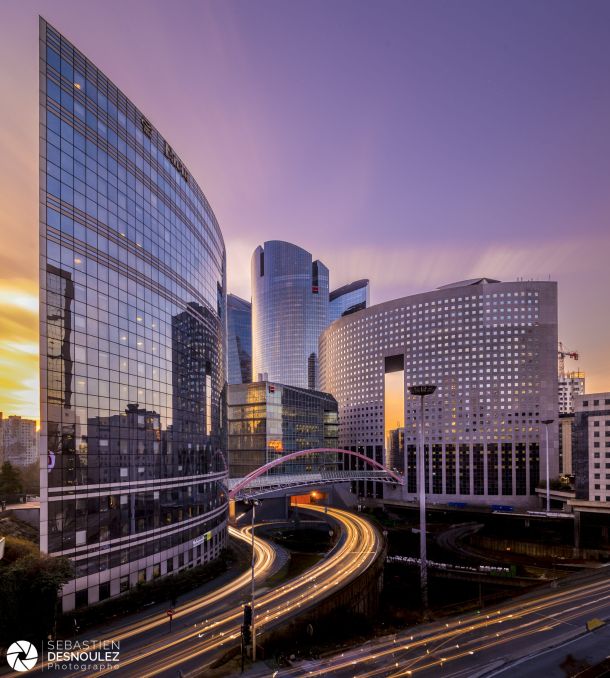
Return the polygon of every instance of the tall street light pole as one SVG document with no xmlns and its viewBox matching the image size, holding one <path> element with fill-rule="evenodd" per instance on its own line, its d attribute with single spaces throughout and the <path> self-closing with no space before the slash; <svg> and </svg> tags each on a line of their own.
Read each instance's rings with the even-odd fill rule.
<svg viewBox="0 0 610 678">
<path fill-rule="evenodd" d="M 427 557 L 426 540 L 427 535 L 426 520 L 425 468 L 424 429 L 424 400 L 425 396 L 430 395 L 436 390 L 436 385 L 426 384 L 408 387 L 411 394 L 420 397 L 419 446 L 417 465 L 418 469 L 419 506 L 420 520 L 420 583 L 422 607 L 426 611 L 428 607 Z"/>
<path fill-rule="evenodd" d="M 549 425 L 553 423 L 555 419 L 547 419 L 541 421 L 545 426 L 546 448 L 546 458 L 545 462 L 546 468 L 546 511 L 550 513 L 550 485 L 549 462 Z"/>
<path fill-rule="evenodd" d="M 251 611 L 252 618 L 251 625 L 252 647 L 252 653 L 251 657 L 253 664 L 256 660 L 256 639 L 255 616 L 255 543 L 254 528 L 256 511 L 256 507 L 260 505 L 260 501 L 254 498 L 244 501 L 252 507 L 251 528 Z"/>
</svg>

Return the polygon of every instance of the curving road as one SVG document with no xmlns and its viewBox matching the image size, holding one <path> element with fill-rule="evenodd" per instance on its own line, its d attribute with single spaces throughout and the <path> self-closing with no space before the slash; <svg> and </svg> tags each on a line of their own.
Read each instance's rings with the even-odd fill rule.
<svg viewBox="0 0 610 678">
<path fill-rule="evenodd" d="M 176 630 L 172 636 L 179 636 L 179 629 L 190 628 L 201 622 L 202 615 L 211 616 L 224 610 L 230 602 L 249 590 L 251 573 L 249 569 L 241 575 L 209 593 L 176 607 L 173 619 L 173 625 Z M 127 624 L 118 626 L 99 635 L 95 634 L 95 629 L 86 632 L 79 640 L 94 639 L 98 641 L 119 641 L 121 645 L 121 657 L 139 653 L 142 649 L 150 646 L 152 640 L 160 636 L 164 641 L 167 639 L 168 619 L 164 611 Z M 265 540 L 255 538 L 255 580 L 262 583 L 276 568 L 278 550 Z M 232 538 L 244 541 L 250 548 L 251 540 L 248 531 L 229 527 L 229 533 Z M 52 665 L 43 662 L 27 675 L 34 675 L 41 671 L 52 670 Z M 54 669 L 54 675 L 70 675 Z M 83 677 L 87 673 L 79 672 L 72 675 Z M 18 672 L 10 676 L 20 676 Z"/>
<path fill-rule="evenodd" d="M 314 662 L 302 662 L 293 668 L 278 671 L 278 678 L 306 675 L 310 677 L 328 675 L 364 678 L 416 676 L 435 677 L 440 675 L 467 678 L 478 676 L 508 675 L 511 666 L 521 665 L 522 658 L 543 656 L 549 648 L 580 636 L 587 637 L 600 631 L 587 632 L 585 625 L 589 619 L 610 617 L 610 582 L 607 576 L 598 579 L 561 584 L 565 590 L 551 589 L 541 594 L 479 614 L 471 614 L 424 626 L 371 642 L 322 661 Z"/>
<path fill-rule="evenodd" d="M 265 593 L 258 592 L 256 599 L 256 624 L 257 632 L 273 627 L 293 615 L 311 607 L 357 577 L 371 565 L 382 545 L 382 537 L 371 524 L 359 516 L 339 509 L 328 509 L 327 514 L 339 524 L 342 534 L 340 541 L 325 559 L 299 576 L 287 582 L 282 586 Z M 121 656 L 121 668 L 112 674 L 142 678 L 156 676 L 177 676 L 179 670 L 185 676 L 190 670 L 199 673 L 230 648 L 239 643 L 242 608 L 238 606 L 226 612 L 210 617 L 198 626 L 158 641 L 132 655 Z M 308 510 L 326 512 L 322 507 L 312 507 Z"/>
</svg>

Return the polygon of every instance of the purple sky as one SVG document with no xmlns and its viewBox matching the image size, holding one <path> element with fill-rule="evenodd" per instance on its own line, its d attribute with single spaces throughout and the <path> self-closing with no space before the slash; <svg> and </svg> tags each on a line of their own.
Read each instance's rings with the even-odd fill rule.
<svg viewBox="0 0 610 678">
<path fill-rule="evenodd" d="M 175 148 L 205 192 L 218 217 L 227 244 L 230 290 L 249 297 L 249 257 L 256 244 L 275 238 L 290 240 L 308 249 L 330 267 L 332 287 L 360 277 L 370 277 L 373 302 L 421 291 L 452 281 L 482 275 L 508 280 L 524 277 L 560 281 L 560 335 L 568 346 L 581 351 L 580 367 L 588 371 L 588 390 L 610 390 L 610 302 L 610 2 L 543 1 L 377 2 L 163 1 L 1 0 L 0 5 L 0 145 L 0 274 L 4 290 L 33 289 L 37 275 L 37 17 L 40 13 L 86 53 L 149 117 Z"/>
</svg>

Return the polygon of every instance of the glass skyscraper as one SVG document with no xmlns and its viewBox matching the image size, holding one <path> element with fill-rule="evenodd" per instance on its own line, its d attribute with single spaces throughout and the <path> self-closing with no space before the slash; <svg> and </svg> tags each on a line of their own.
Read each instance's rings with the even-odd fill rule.
<svg viewBox="0 0 610 678">
<path fill-rule="evenodd" d="M 369 279 L 362 279 L 343 286 L 331 292 L 329 296 L 329 322 L 333 322 L 341 317 L 361 310 L 369 306 Z"/>
<path fill-rule="evenodd" d="M 216 558 L 226 543 L 227 514 L 224 415 L 226 312 L 225 249 L 218 223 L 205 196 L 175 151 L 144 114 L 71 43 L 40 19 L 40 177 L 41 484 L 41 551 L 72 558 L 76 576 L 63 589 L 63 611 L 115 596 L 140 582 Z"/>
<path fill-rule="evenodd" d="M 228 384 L 248 383 L 252 381 L 252 311 L 250 303 L 233 294 L 228 294 L 227 299 L 228 331 Z"/>
<path fill-rule="evenodd" d="M 318 338 L 328 323 L 329 271 L 321 261 L 312 261 L 311 253 L 291 243 L 280 241 L 269 241 L 256 249 L 252 257 L 251 267 L 252 307 L 252 343 L 253 379 L 274 381 L 297 387 L 315 389 L 318 382 Z"/>
</svg>

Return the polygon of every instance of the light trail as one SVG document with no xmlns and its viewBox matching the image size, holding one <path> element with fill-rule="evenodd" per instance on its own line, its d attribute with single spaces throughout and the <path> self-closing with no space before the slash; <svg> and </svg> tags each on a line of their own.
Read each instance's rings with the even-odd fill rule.
<svg viewBox="0 0 610 678">
<path fill-rule="evenodd" d="M 251 580 L 251 574 L 249 569 L 242 574 L 221 587 L 205 595 L 176 607 L 173 619 L 178 620 L 186 616 L 219 604 L 224 600 L 242 589 L 247 590 Z M 168 627 L 168 618 L 164 611 L 147 618 L 139 620 L 121 627 L 115 632 L 110 632 L 100 636 L 99 641 L 122 641 L 160 627 Z M 273 566 L 276 556 L 275 551 L 269 543 L 255 536 L 255 579 L 260 581 L 267 577 Z M 251 546 L 251 539 L 245 531 L 228 526 L 230 536 Z M 53 664 L 46 661 L 36 667 L 36 671 L 52 668 Z M 82 671 L 75 675 L 83 676 Z"/>
<path fill-rule="evenodd" d="M 412 675 L 434 667 L 438 668 L 450 661 L 466 657 L 525 636 L 547 631 L 576 619 L 585 613 L 590 614 L 610 606 L 610 583 L 602 581 L 577 586 L 563 592 L 546 594 L 518 604 L 508 605 L 497 611 L 446 622 L 439 630 L 440 624 L 403 633 L 357 650 L 342 653 L 341 658 L 326 660 L 318 668 L 306 670 L 307 676 L 320 676 L 348 670 L 353 675 L 355 671 L 360 678 L 370 678 L 383 675 L 395 678 Z M 367 671 L 365 664 L 386 659 L 385 664 Z M 408 658 L 404 655 L 418 650 L 422 653 Z M 459 653 L 444 652 L 445 648 L 449 650 L 462 649 Z M 484 633 L 473 638 L 463 638 L 478 632 Z M 507 625 L 500 630 L 489 630 L 502 624 Z M 526 617 L 535 615 L 536 619 L 525 621 Z M 557 608 L 551 615 L 542 613 Z M 290 670 L 278 675 L 292 675 Z M 575 603 L 571 608 L 563 609 L 571 603 Z M 431 655 L 437 658 L 430 664 Z"/>
<path fill-rule="evenodd" d="M 259 596 L 256 602 L 256 627 L 258 633 L 299 612 L 316 604 L 365 571 L 375 559 L 382 542 L 378 531 L 369 523 L 359 516 L 342 510 L 328 508 L 327 515 L 340 523 L 344 536 L 344 541 L 331 555 L 301 575 L 274 590 Z M 219 652 L 235 645 L 239 640 L 242 612 L 241 607 L 216 616 L 199 629 L 157 642 L 126 657 L 121 656 L 121 675 L 134 676 L 145 678 L 158 675 L 200 658 L 204 661 L 199 670 L 211 662 Z M 311 506 L 310 510 L 326 513 L 323 508 Z M 242 531 L 247 534 L 248 528 Z"/>
</svg>

